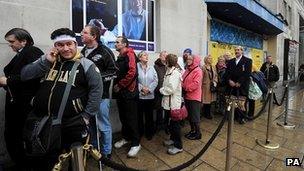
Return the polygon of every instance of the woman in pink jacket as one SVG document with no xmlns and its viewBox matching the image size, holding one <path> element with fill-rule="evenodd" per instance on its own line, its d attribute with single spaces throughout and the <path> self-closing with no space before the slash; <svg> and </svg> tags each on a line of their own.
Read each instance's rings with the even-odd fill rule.
<svg viewBox="0 0 304 171">
<path fill-rule="evenodd" d="M 184 94 L 185 104 L 188 111 L 188 115 L 191 128 L 191 131 L 184 136 L 190 140 L 194 140 L 201 139 L 200 124 L 200 114 L 201 102 L 202 88 L 201 90 L 202 82 L 202 71 L 200 67 L 200 61 L 201 61 L 199 56 L 189 55 L 187 58 L 187 66 L 186 70 L 183 75 L 183 81 L 182 86 Z"/>
</svg>

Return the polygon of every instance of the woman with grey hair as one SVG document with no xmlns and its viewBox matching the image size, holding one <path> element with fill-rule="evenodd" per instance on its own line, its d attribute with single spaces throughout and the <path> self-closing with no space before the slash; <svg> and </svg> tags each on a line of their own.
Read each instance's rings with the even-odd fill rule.
<svg viewBox="0 0 304 171">
<path fill-rule="evenodd" d="M 154 134 L 155 128 L 154 130 L 153 115 L 153 105 L 151 105 L 154 101 L 154 91 L 158 84 L 158 79 L 157 74 L 153 66 L 149 66 L 148 63 L 148 53 L 144 51 L 143 51 L 138 54 L 139 62 L 137 63 L 138 73 L 138 87 L 140 94 L 139 92 L 138 111 L 138 118 L 139 130 L 140 136 L 143 136 L 145 133 L 145 137 L 149 140 L 151 140 Z"/>
<path fill-rule="evenodd" d="M 212 60 L 211 55 L 209 55 L 204 58 L 204 63 L 205 63 L 202 67 L 203 74 L 202 85 L 202 95 L 203 111 L 203 115 L 208 119 L 212 119 L 211 110 L 211 103 L 215 101 L 216 99 L 216 95 L 215 91 L 217 86 L 218 79 L 217 78 L 217 74 L 216 70 L 214 66 L 212 66 Z"/>
</svg>

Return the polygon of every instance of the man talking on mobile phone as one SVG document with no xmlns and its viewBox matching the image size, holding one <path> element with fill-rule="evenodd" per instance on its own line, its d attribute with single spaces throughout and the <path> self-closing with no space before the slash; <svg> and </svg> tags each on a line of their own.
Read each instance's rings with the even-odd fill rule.
<svg viewBox="0 0 304 171">
<path fill-rule="evenodd" d="M 54 47 L 44 56 L 32 63 L 28 65 L 22 70 L 21 79 L 26 80 L 45 75 L 40 87 L 33 102 L 34 107 L 33 114 L 40 115 L 50 115 L 54 118 L 58 117 L 58 113 L 69 78 L 72 75 L 71 72 L 75 62 L 80 62 L 76 69 L 75 75 L 72 80 L 72 84 L 62 116 L 61 129 L 61 149 L 57 151 L 50 151 L 44 156 L 42 161 L 35 162 L 35 166 L 39 165 L 37 169 L 44 170 L 51 170 L 56 162 L 58 155 L 64 151 L 69 151 L 70 146 L 75 142 L 85 143 L 88 136 L 88 127 L 90 117 L 99 113 L 99 105 L 102 94 L 102 82 L 99 71 L 93 62 L 83 57 L 79 51 L 77 51 L 77 44 L 75 34 L 73 31 L 67 28 L 61 28 L 56 30 L 50 35 L 54 43 Z"/>
</svg>

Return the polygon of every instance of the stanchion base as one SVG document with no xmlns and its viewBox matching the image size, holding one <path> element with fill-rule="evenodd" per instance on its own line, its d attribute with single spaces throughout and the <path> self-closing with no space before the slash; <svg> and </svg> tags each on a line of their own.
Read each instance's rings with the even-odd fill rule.
<svg viewBox="0 0 304 171">
<path fill-rule="evenodd" d="M 274 143 L 270 142 L 266 143 L 265 140 L 261 141 L 261 140 L 256 139 L 256 143 L 261 146 L 268 149 L 278 149 L 279 148 L 279 144 L 278 143 Z"/>
<path fill-rule="evenodd" d="M 281 126 L 286 129 L 295 129 L 295 125 L 287 123 L 281 122 L 282 123 L 277 123 L 277 125 Z"/>
</svg>

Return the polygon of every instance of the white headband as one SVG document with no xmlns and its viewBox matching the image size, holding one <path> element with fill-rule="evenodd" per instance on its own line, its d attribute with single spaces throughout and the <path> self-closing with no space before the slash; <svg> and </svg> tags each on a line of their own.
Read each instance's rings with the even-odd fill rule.
<svg viewBox="0 0 304 171">
<path fill-rule="evenodd" d="M 69 35 L 61 35 L 59 36 L 54 39 L 53 40 L 54 44 L 60 41 L 70 41 L 68 40 L 76 42 L 76 38 Z"/>
</svg>

